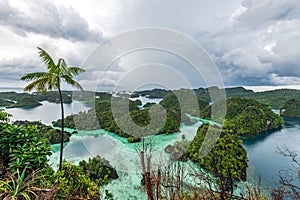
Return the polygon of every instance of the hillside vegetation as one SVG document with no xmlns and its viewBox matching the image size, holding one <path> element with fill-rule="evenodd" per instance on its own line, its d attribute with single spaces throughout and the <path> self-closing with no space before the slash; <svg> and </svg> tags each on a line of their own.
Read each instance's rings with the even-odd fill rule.
<svg viewBox="0 0 300 200">
<path fill-rule="evenodd" d="M 84 130 L 93 130 L 101 128 L 114 133 L 122 137 L 130 138 L 127 141 L 133 142 L 137 142 L 144 133 L 140 133 L 139 130 L 135 130 L 133 127 L 129 127 L 129 131 L 124 132 L 119 126 L 115 120 L 111 108 L 112 104 L 110 100 L 97 100 L 95 103 L 95 107 L 86 112 L 82 112 L 78 114 L 70 115 L 65 118 L 65 126 L 69 128 Z M 166 121 L 162 128 L 154 132 L 158 134 L 165 133 L 172 133 L 180 131 L 180 122 L 188 119 L 181 113 L 183 108 L 187 112 L 191 112 L 199 115 L 199 110 L 207 106 L 208 102 L 196 97 L 196 102 L 199 106 L 198 108 L 194 107 L 190 107 L 187 105 L 192 105 L 188 96 L 188 92 L 181 91 L 180 96 L 184 97 L 185 104 L 181 106 L 174 93 L 170 93 L 164 97 L 160 104 L 166 111 Z M 144 127 L 150 124 L 151 120 L 149 113 L 149 109 L 159 105 L 149 104 L 144 109 L 140 109 L 142 104 L 140 100 L 133 101 L 129 100 L 129 111 L 131 119 L 139 126 Z M 130 120 L 126 112 L 124 113 L 121 108 L 116 110 L 121 124 L 129 124 L 128 120 Z M 163 111 L 158 108 L 156 112 L 158 120 L 163 118 Z M 58 120 L 52 123 L 55 126 L 60 126 L 62 120 Z M 122 101 L 128 101 L 119 97 L 112 97 Z M 154 131 L 149 126 L 149 130 L 144 132 L 149 132 Z"/>
<path fill-rule="evenodd" d="M 0 106 L 4 106 L 9 108 L 22 107 L 33 107 L 42 105 L 41 101 L 46 101 L 55 103 L 59 103 L 59 96 L 58 92 L 50 91 L 51 92 L 43 93 L 38 93 L 36 92 L 32 94 L 26 93 L 6 92 L 0 92 Z M 66 103 L 71 103 L 72 101 L 72 92 L 64 91 L 62 95 L 63 95 L 63 102 Z"/>
<path fill-rule="evenodd" d="M 56 144 L 60 143 L 61 134 L 60 130 L 54 129 L 53 127 L 49 126 L 46 125 L 38 121 L 30 121 L 24 120 L 26 121 L 18 121 L 20 120 L 13 122 L 13 125 L 15 125 L 19 127 L 21 126 L 27 128 L 33 126 L 35 126 L 38 130 L 39 137 L 42 138 L 46 139 L 50 144 Z M 64 134 L 64 142 L 69 142 L 71 134 L 71 133 L 65 131 Z"/>
<path fill-rule="evenodd" d="M 227 106 L 227 110 L 225 119 L 224 128 L 230 130 L 234 132 L 240 136 L 249 136 L 257 134 L 266 131 L 278 128 L 284 123 L 283 119 L 272 111 L 269 107 L 253 99 L 240 98 L 236 97 L 231 97 L 233 98 L 228 98 L 226 102 Z M 204 109 L 201 114 L 201 117 L 205 119 L 211 119 L 211 105 Z M 216 107 L 218 104 L 222 104 L 222 102 L 216 102 Z"/>
<path fill-rule="evenodd" d="M 130 127 L 131 132 L 129 134 L 125 132 L 119 127 L 117 123 L 114 119 L 113 114 L 111 108 L 111 101 L 97 101 L 95 107 L 86 112 L 82 112 L 78 114 L 67 116 L 65 119 L 65 126 L 70 128 L 82 130 L 93 130 L 101 128 L 114 133 L 122 137 L 129 138 L 129 141 L 139 141 L 138 137 L 145 133 L 140 133 L 135 129 Z M 149 109 L 139 110 L 137 106 L 141 106 L 141 102 L 138 100 L 136 101 L 129 101 L 129 111 L 131 118 L 134 122 L 140 126 L 147 126 L 150 122 Z M 180 123 L 180 113 L 175 110 L 167 110 L 167 118 L 163 128 L 157 131 L 157 133 L 171 133 L 179 131 Z M 122 124 L 128 124 L 128 116 L 126 112 L 124 113 L 120 109 L 118 115 Z M 58 120 L 52 123 L 55 126 L 60 126 L 62 120 Z M 158 113 L 159 116 L 163 113 Z"/>
<path fill-rule="evenodd" d="M 300 118 L 300 99 L 296 100 L 298 99 L 294 99 L 287 101 L 283 107 L 280 111 L 280 115 L 282 116 L 289 117 L 293 117 Z"/>
<path fill-rule="evenodd" d="M 229 97 L 234 97 L 249 98 L 254 99 L 258 101 L 267 105 L 272 108 L 277 109 L 283 108 L 284 104 L 289 100 L 294 99 L 300 99 L 300 90 L 290 89 L 279 89 L 268 91 L 259 92 L 255 92 L 251 90 L 246 89 L 242 87 L 233 87 L 229 88 L 221 89 L 217 87 L 211 87 L 207 88 L 201 88 L 195 89 L 193 90 L 197 96 L 199 98 L 203 99 L 207 101 L 211 101 L 210 94 L 210 92 L 216 92 L 216 94 L 218 94 L 223 90 L 225 91 L 227 99 Z M 152 89 L 154 90 L 149 90 L 136 93 L 143 96 L 147 96 L 152 97 L 161 98 L 171 92 L 171 91 L 156 89 Z"/>
<path fill-rule="evenodd" d="M 278 109 L 283 108 L 286 102 L 292 99 L 300 99 L 300 90 L 290 89 L 278 89 L 276 90 L 260 92 L 255 93 L 243 96 L 243 97 L 250 98 L 254 99 L 267 105 L 272 108 L 274 108 Z"/>
</svg>

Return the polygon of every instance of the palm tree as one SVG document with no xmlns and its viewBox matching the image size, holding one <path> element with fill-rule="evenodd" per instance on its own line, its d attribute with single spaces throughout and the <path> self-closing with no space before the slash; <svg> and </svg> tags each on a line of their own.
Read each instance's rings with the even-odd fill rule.
<svg viewBox="0 0 300 200">
<path fill-rule="evenodd" d="M 35 88 L 39 92 L 46 92 L 50 90 L 57 89 L 59 93 L 61 109 L 61 115 L 62 119 L 61 124 L 61 142 L 60 151 L 59 170 L 63 169 L 62 168 L 63 149 L 64 135 L 64 111 L 62 94 L 61 87 L 61 83 L 64 82 L 74 87 L 83 91 L 82 86 L 78 82 L 73 79 L 73 76 L 76 76 L 86 71 L 82 69 L 77 67 L 67 67 L 65 60 L 59 57 L 58 62 L 56 65 L 50 55 L 44 50 L 42 48 L 38 47 L 40 57 L 43 61 L 47 68 L 48 72 L 39 72 L 29 73 L 21 77 L 20 79 L 26 81 L 33 81 L 25 87 L 23 91 L 30 91 Z"/>
</svg>

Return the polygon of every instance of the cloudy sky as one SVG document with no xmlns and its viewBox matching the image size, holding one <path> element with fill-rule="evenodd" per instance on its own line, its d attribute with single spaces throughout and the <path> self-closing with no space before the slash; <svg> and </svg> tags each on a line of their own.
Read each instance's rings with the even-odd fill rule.
<svg viewBox="0 0 300 200">
<path fill-rule="evenodd" d="M 155 27 L 176 31 L 198 42 L 208 53 L 221 75 L 222 80 L 226 86 L 275 86 L 294 87 L 300 84 L 300 67 L 298 61 L 300 57 L 300 0 L 282 0 L 278 1 L 270 0 L 217 0 L 205 1 L 193 0 L 189 1 L 169 0 L 147 0 L 91 0 L 87 1 L 77 0 L 30 0 L 26 1 L 18 0 L 0 0 L 0 87 L 23 87 L 26 83 L 19 81 L 19 77 L 27 72 L 41 71 L 45 69 L 38 56 L 36 47 L 42 47 L 56 60 L 60 57 L 64 58 L 70 66 L 75 65 L 86 69 L 86 73 L 78 77 L 79 82 L 87 89 L 94 90 L 100 79 L 103 85 L 109 86 L 118 84 L 121 78 L 131 73 L 127 78 L 131 80 L 138 76 L 141 71 L 146 71 L 149 77 L 156 77 L 161 72 L 146 70 L 150 68 L 157 71 L 157 66 L 169 66 L 163 69 L 172 69 L 188 78 L 192 87 L 205 86 L 206 81 L 192 77 L 191 65 L 177 56 L 169 53 L 146 49 L 128 54 L 114 59 L 109 70 L 106 70 L 105 77 L 101 78 L 97 70 L 84 64 L 94 50 L 106 41 L 132 29 Z M 175 75 L 164 75 L 163 78 L 168 79 L 173 83 Z M 155 67 L 151 67 L 149 63 L 155 63 Z M 160 82 L 154 78 L 153 83 Z"/>
</svg>

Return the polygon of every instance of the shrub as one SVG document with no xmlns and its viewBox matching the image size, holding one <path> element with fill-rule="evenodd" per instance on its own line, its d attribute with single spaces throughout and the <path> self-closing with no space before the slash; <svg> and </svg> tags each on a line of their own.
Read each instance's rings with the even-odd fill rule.
<svg viewBox="0 0 300 200">
<path fill-rule="evenodd" d="M 118 175 L 115 169 L 110 165 L 109 161 L 106 160 L 98 155 L 97 156 L 93 158 L 89 158 L 88 162 L 84 161 L 84 160 L 79 163 L 79 165 L 87 176 L 99 186 L 103 185 L 108 183 L 109 179 L 117 179 L 118 177 Z"/>
<path fill-rule="evenodd" d="M 56 187 L 57 191 L 55 199 L 75 199 L 82 198 L 91 199 L 95 198 L 99 199 L 100 197 L 99 189 L 96 183 L 95 183 L 87 176 L 86 176 L 81 167 L 75 165 L 69 162 L 63 161 L 62 166 L 62 170 L 57 172 L 56 173 L 54 177 L 54 183 Z"/>
<path fill-rule="evenodd" d="M 51 146 L 48 144 L 46 139 L 41 139 L 38 135 L 38 131 L 35 126 L 29 127 L 26 130 L 23 126 L 18 127 L 13 125 L 8 124 L 4 124 L 0 126 L 0 158 L 2 163 L 4 167 L 9 169 L 11 173 L 17 172 L 17 168 L 22 171 L 23 169 L 27 168 L 29 173 L 49 166 L 47 156 L 51 155 Z"/>
</svg>

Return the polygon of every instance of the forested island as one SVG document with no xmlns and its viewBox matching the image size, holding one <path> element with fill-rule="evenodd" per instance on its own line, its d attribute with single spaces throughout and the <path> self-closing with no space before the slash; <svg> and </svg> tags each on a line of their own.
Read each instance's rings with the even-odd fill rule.
<svg viewBox="0 0 300 200">
<path fill-rule="evenodd" d="M 281 127 L 284 122 L 282 118 L 273 112 L 268 106 L 253 99 L 242 98 L 236 97 L 231 97 L 226 100 L 226 115 L 224 124 L 223 128 L 233 132 L 240 136 L 252 136 L 260 133 L 265 131 L 269 131 Z M 205 119 L 210 119 L 211 111 L 211 105 L 203 110 L 200 116 Z M 217 106 L 224 102 L 216 102 Z"/>
<path fill-rule="evenodd" d="M 178 158 L 182 161 L 186 161 L 189 159 L 198 164 L 203 168 L 212 173 L 216 178 L 221 191 L 233 191 L 235 183 L 247 179 L 247 164 L 248 160 L 246 151 L 243 146 L 239 136 L 253 136 L 262 132 L 275 129 L 281 127 L 283 123 L 283 119 L 272 111 L 269 107 L 264 104 L 252 99 L 241 98 L 237 97 L 231 97 L 226 100 L 226 106 L 227 110 L 224 124 L 222 131 L 216 127 L 211 127 L 213 134 L 217 134 L 221 131 L 220 136 L 209 153 L 203 157 L 200 154 L 201 147 L 203 151 L 211 145 L 211 140 L 204 142 L 208 129 L 209 125 L 202 125 L 198 130 L 196 135 L 192 141 L 188 141 L 184 140 L 176 143 L 172 146 L 170 145 L 165 148 L 165 151 L 174 159 Z M 203 109 L 201 111 L 200 117 L 206 119 L 210 119 L 212 105 L 208 105 Z M 225 102 L 215 102 L 217 107 Z"/>
<path fill-rule="evenodd" d="M 280 111 L 280 115 L 286 117 L 291 117 L 300 118 L 300 99 L 292 99 L 288 101 L 287 101 L 281 109 Z"/>
<path fill-rule="evenodd" d="M 226 114 L 224 128 L 235 132 L 239 136 L 251 136 L 266 131 L 278 128 L 283 124 L 283 120 L 270 109 L 270 107 L 253 99 L 234 97 L 229 97 L 226 102 Z M 188 90 L 178 90 L 176 91 L 166 93 L 159 104 L 165 108 L 167 112 L 167 117 L 165 125 L 158 133 L 173 133 L 179 131 L 180 122 L 186 122 L 190 120 L 183 114 L 188 113 L 204 119 L 210 119 L 210 113 L 212 105 L 208 105 L 209 102 L 197 96 L 197 103 L 199 107 L 190 107 L 192 98 L 186 98 L 193 93 Z M 131 141 L 140 141 L 138 138 L 132 137 L 120 129 L 114 119 L 111 109 L 111 101 L 106 98 L 102 99 L 95 99 L 95 107 L 86 112 L 84 112 L 66 117 L 65 122 L 65 126 L 70 128 L 82 130 L 93 130 L 101 128 L 124 137 L 130 138 Z M 147 104 L 141 109 L 141 101 L 137 100 L 135 101 L 129 100 L 129 110 L 132 120 L 140 126 L 145 126 L 150 123 L 149 108 L 157 104 Z M 240 88 L 228 90 L 232 96 L 236 96 L 233 94 L 250 93 Z M 119 113 L 125 124 L 127 119 L 126 113 Z M 55 126 L 60 126 L 62 120 L 58 120 L 52 123 Z M 181 101 L 184 101 L 183 106 L 178 99 L 179 96 L 183 97 Z M 119 97 L 111 97 L 114 98 L 118 98 L 123 101 L 128 101 Z M 138 137 L 138 133 L 133 132 L 132 135 Z M 221 102 L 215 102 L 216 106 L 223 103 Z M 76 121 L 82 122 L 75 124 Z M 158 90 L 154 90 L 156 94 Z M 92 117 L 96 115 L 98 118 Z"/>
<path fill-rule="evenodd" d="M 270 108 L 279 109 L 283 108 L 286 102 L 293 99 L 300 100 L 300 90 L 290 89 L 278 89 L 269 91 L 257 92 L 240 87 L 234 87 L 230 88 L 224 88 L 227 97 L 237 97 L 254 99 L 269 106 Z M 46 93 L 41 93 L 35 92 L 31 94 L 26 93 L 6 92 L 0 92 L 0 106 L 10 107 L 14 107 L 35 106 L 41 105 L 40 101 L 45 101 L 57 103 L 59 102 L 59 97 L 56 91 L 50 91 Z M 90 105 L 94 105 L 94 98 L 98 98 L 102 100 L 108 100 L 111 98 L 112 94 L 105 92 L 100 92 L 86 91 L 82 92 L 74 91 L 63 91 L 62 94 L 64 103 L 70 103 L 74 100 L 83 101 Z M 131 94 L 120 93 L 116 95 L 131 97 L 131 98 L 142 96 L 149 98 L 164 98 L 167 94 L 172 92 L 171 90 L 159 89 L 152 89 L 154 90 L 137 91 Z M 210 87 L 208 88 L 200 88 L 192 90 L 196 95 L 197 97 L 206 101 L 210 101 L 210 91 L 224 90 L 217 87 Z"/>
<path fill-rule="evenodd" d="M 237 184 L 247 180 L 248 157 L 245 149 L 242 144 L 241 136 L 246 137 L 257 135 L 263 132 L 280 128 L 284 122 L 282 118 L 273 112 L 270 108 L 281 108 L 281 116 L 299 117 L 299 93 L 292 90 L 277 90 L 270 92 L 255 93 L 240 87 L 235 88 L 226 88 L 226 113 L 223 129 L 205 124 L 200 126 L 193 140 L 186 140 L 183 136 L 181 141 L 165 147 L 165 151 L 169 154 L 172 161 L 192 162 L 214 176 L 200 175 L 206 182 L 213 185 L 214 189 L 201 188 L 203 193 L 190 193 L 179 192 L 177 197 L 190 199 L 194 197 L 201 198 L 206 195 L 220 199 L 234 197 L 233 192 Z M 57 144 L 60 140 L 60 131 L 40 122 L 18 121 L 11 125 L 6 121 L 8 117 L 4 114 L 1 119 L 2 123 L 0 125 L 1 142 L 0 177 L 6 178 L 13 173 L 15 177 L 19 173 L 29 176 L 36 170 L 42 170 L 44 181 L 35 178 L 34 186 L 40 189 L 32 190 L 40 196 L 52 195 L 53 198 L 79 198 L 78 193 L 80 193 L 80 198 L 100 197 L 99 187 L 103 186 L 113 179 L 119 178 L 116 169 L 106 160 L 99 156 L 91 158 L 87 161 L 82 161 L 77 165 L 64 161 L 62 171 L 54 172 L 48 164 L 46 156 L 51 154 L 51 144 Z M 112 100 L 128 104 L 129 116 L 135 123 L 141 126 L 147 126 L 151 121 L 149 111 L 161 106 L 165 109 L 167 116 L 164 126 L 155 134 L 179 134 L 181 123 L 191 123 L 189 118 L 184 114 L 188 113 L 195 117 L 211 120 L 211 109 L 213 105 L 217 107 L 225 102 L 210 102 L 209 90 L 220 90 L 216 87 L 211 88 L 191 90 L 183 89 L 172 91 L 158 89 L 128 94 L 120 94 L 114 95 L 103 92 L 99 93 L 87 92 L 63 93 L 67 99 L 64 103 L 68 103 L 74 100 L 81 101 L 95 106 L 87 111 L 65 117 L 64 125 L 69 128 L 80 130 L 96 130 L 101 128 L 125 138 L 130 142 L 144 143 L 143 135 L 132 128 L 132 133 L 127 133 L 119 127 L 114 118 L 112 110 Z M 56 102 L 55 95 L 38 93 L 29 94 L 25 93 L 0 93 L 0 103 L 11 108 L 14 103 L 25 106 L 31 99 L 34 103 L 42 101 Z M 161 180 L 162 185 L 158 186 L 156 181 L 160 175 L 166 178 L 170 175 L 164 173 L 171 169 L 162 167 L 158 169 L 161 174 L 155 172 L 142 174 L 141 185 L 154 196 L 165 190 L 174 196 L 176 192 L 163 187 L 164 179 Z M 203 156 L 199 154 L 201 149 L 210 146 L 209 140 L 204 143 L 208 128 L 220 136 L 209 153 Z M 144 96 L 151 98 L 162 98 L 159 103 L 148 103 L 142 106 L 141 100 L 130 100 L 130 98 Z M 118 113 L 122 123 L 126 124 L 128 119 L 127 113 L 122 111 Z M 73 133 L 64 132 L 64 142 L 68 142 Z M 61 120 L 54 121 L 52 126 L 61 127 Z M 114 196 L 108 191 L 104 191 L 106 198 Z M 248 191 L 254 193 L 256 189 L 249 186 Z M 180 164 L 176 163 L 174 169 L 181 169 Z M 285 97 L 275 101 L 275 97 L 282 95 Z M 57 181 L 72 179 L 72 182 Z M 0 183 L 0 188 L 5 187 L 4 183 Z M 163 113 L 158 113 L 158 116 L 163 116 Z M 265 195 L 259 193 L 260 198 Z M 196 98 L 191 97 L 196 93 Z M 196 107 L 188 105 L 194 105 L 198 103 Z M 146 148 L 141 152 L 147 152 Z M 178 177 L 182 178 L 178 173 Z"/>
<path fill-rule="evenodd" d="M 218 180 L 218 186 L 221 191 L 225 193 L 229 191 L 233 192 L 236 182 L 247 180 L 247 173 L 246 173 L 248 158 L 239 136 L 252 136 L 262 132 L 279 128 L 284 123 L 283 119 L 272 111 L 268 106 L 253 99 L 234 97 L 231 97 L 226 100 L 226 106 L 227 110 L 223 129 L 220 137 L 210 153 L 202 158 L 199 154 L 200 148 L 208 144 L 203 143 L 209 125 L 203 125 L 199 128 L 195 137 L 192 141 L 183 140 L 172 145 L 166 146 L 165 151 L 170 154 L 170 158 L 175 160 L 178 158 L 182 161 L 190 160 L 198 164 L 204 169 L 212 173 Z M 139 125 L 144 126 L 150 122 L 149 109 L 159 105 L 164 107 L 167 112 L 166 124 L 158 134 L 163 133 L 175 133 L 179 131 L 180 122 L 188 122 L 189 118 L 183 117 L 182 113 L 191 113 L 195 116 L 206 119 L 210 119 L 212 105 L 209 105 L 208 101 L 197 97 L 196 100 L 199 107 L 198 108 L 187 106 L 193 103 L 189 97 L 190 91 L 184 89 L 166 93 L 158 104 L 146 104 L 143 108 L 139 100 L 133 101 L 129 100 L 129 109 L 131 118 Z M 115 121 L 112 114 L 110 101 L 97 99 L 95 108 L 83 113 L 66 117 L 66 127 L 84 129 L 96 129 L 101 127 L 122 137 L 127 137 L 129 142 L 141 142 L 140 137 L 132 137 L 120 130 Z M 74 124 L 74 120 L 82 122 L 87 119 L 86 123 Z M 52 124 L 58 127 L 61 121 L 59 120 Z M 97 118 L 96 121 L 91 120 L 96 113 Z M 240 94 L 245 90 L 238 89 L 238 94 Z M 215 102 L 216 106 L 224 102 Z M 235 88 L 230 91 L 233 96 Z M 80 127 L 80 124 L 85 124 L 85 127 Z M 186 104 L 182 105 L 183 100 Z M 122 98 L 120 97 L 111 97 L 114 98 Z M 124 117 L 125 123 L 127 119 Z M 217 127 L 215 131 L 219 131 Z"/>
<path fill-rule="evenodd" d="M 35 92 L 31 94 L 27 93 L 6 92 L 0 92 L 0 106 L 3 106 L 7 108 L 24 107 L 33 107 L 42 105 L 41 101 L 46 101 L 55 103 L 59 103 L 59 97 L 58 93 L 53 91 L 50 91 L 46 93 L 41 93 Z M 66 103 L 71 103 L 72 101 L 72 92 L 67 91 L 62 93 L 63 97 L 63 102 Z"/>
<path fill-rule="evenodd" d="M 224 89 L 216 87 L 211 87 L 207 88 L 199 88 L 193 90 L 198 97 L 207 101 L 210 101 L 210 92 L 213 91 L 217 92 L 220 90 L 225 90 L 226 97 L 237 97 L 254 99 L 269 106 L 270 108 L 277 109 L 283 108 L 284 104 L 289 100 L 294 99 L 300 99 L 300 90 L 292 89 L 277 89 L 268 91 L 256 92 L 252 90 L 245 89 L 244 87 L 236 87 L 224 88 Z M 145 96 L 149 98 L 162 98 L 172 90 L 156 89 L 152 89 L 154 90 L 138 91 L 133 94 L 135 97 L 140 96 Z"/>
<path fill-rule="evenodd" d="M 223 194 L 227 192 L 232 193 L 235 187 L 234 185 L 238 182 L 247 180 L 247 173 L 248 161 L 247 154 L 245 149 L 242 145 L 242 142 L 239 138 L 236 133 L 226 129 L 224 129 L 219 133 L 220 129 L 216 128 L 212 128 L 212 134 L 221 134 L 217 140 L 215 145 L 213 145 L 211 140 L 205 142 L 205 138 L 207 135 L 209 125 L 202 125 L 198 130 L 196 135 L 192 141 L 182 140 L 184 141 L 177 142 L 172 146 L 170 145 L 165 148 L 165 151 L 170 154 L 171 158 L 176 160 L 178 159 L 185 162 L 189 159 L 195 163 L 199 164 L 202 168 L 213 174 L 217 181 L 217 186 Z M 206 150 L 208 151 L 208 155 L 202 155 Z M 210 151 L 209 149 L 212 144 L 213 147 Z"/>
<path fill-rule="evenodd" d="M 111 108 L 111 101 L 104 99 L 95 99 L 95 108 L 90 109 L 89 111 L 65 117 L 65 126 L 71 128 L 75 128 L 81 130 L 93 130 L 101 128 L 127 138 L 128 138 L 128 141 L 135 142 L 141 141 L 139 137 L 140 133 L 134 130 L 133 129 L 130 135 L 129 135 L 122 130 L 118 125 L 114 119 L 113 114 Z M 194 108 L 181 108 L 176 96 L 172 93 L 165 95 L 159 104 L 165 108 L 167 116 L 165 124 L 161 129 L 157 131 L 157 134 L 166 133 L 168 134 L 178 132 L 180 131 L 180 121 L 188 121 L 187 117 L 182 113 L 182 109 L 190 113 L 198 114 L 199 110 L 203 109 L 208 106 L 208 102 L 199 98 L 197 100 L 199 107 L 198 109 Z M 155 104 L 146 104 L 142 109 L 138 108 L 142 105 L 141 101 L 137 100 L 135 101 L 129 100 L 129 110 L 130 116 L 134 122 L 140 126 L 147 126 L 150 122 L 149 109 L 154 106 L 158 106 Z M 118 113 L 119 116 L 120 114 L 121 122 L 122 123 L 126 124 L 128 119 L 127 113 Z M 62 120 L 58 120 L 52 123 L 55 126 L 60 126 Z M 120 97 L 111 97 L 121 101 L 128 101 Z M 185 98 L 186 105 L 190 105 L 189 98 Z M 184 98 L 187 95 L 185 91 L 181 91 L 181 94 Z M 96 120 L 94 116 L 98 116 Z M 79 123 L 75 124 L 77 120 Z M 160 113 L 157 115 L 163 115 Z"/>
</svg>

